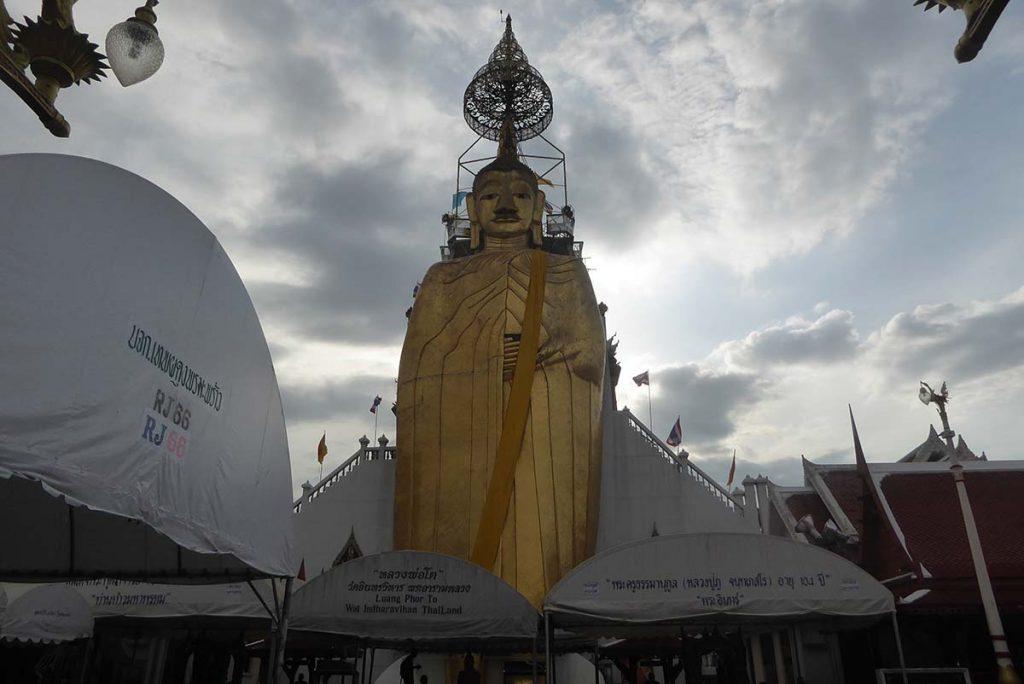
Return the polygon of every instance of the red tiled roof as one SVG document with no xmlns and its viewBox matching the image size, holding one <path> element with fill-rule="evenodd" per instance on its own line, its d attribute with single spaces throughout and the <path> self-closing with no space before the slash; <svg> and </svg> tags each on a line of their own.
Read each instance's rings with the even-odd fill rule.
<svg viewBox="0 0 1024 684">
<path fill-rule="evenodd" d="M 899 541 L 888 527 L 881 511 L 876 513 L 874 500 L 855 465 L 843 468 L 829 468 L 819 471 L 826 485 L 860 536 L 861 543 L 858 551 L 852 559 L 880 579 L 886 579 L 915 569 Z"/>
<path fill-rule="evenodd" d="M 860 475 L 852 465 L 848 468 L 840 469 L 829 469 L 820 471 L 822 478 L 834 497 L 862 538 L 864 534 L 864 523 L 863 498 L 867 495 Z"/>
<path fill-rule="evenodd" d="M 910 554 L 936 578 L 973 578 L 974 573 L 962 515 L 951 472 L 921 472 L 917 473 L 888 473 L 881 479 L 880 488 L 906 541 Z M 991 578 L 1024 578 L 1024 471 L 977 471 L 965 471 L 965 480 Z"/>
<path fill-rule="evenodd" d="M 825 523 L 832 518 L 827 509 L 816 492 L 798 492 L 786 495 L 784 501 L 787 507 L 797 521 L 809 514 L 812 518 L 816 529 L 820 532 L 824 529 Z"/>
</svg>

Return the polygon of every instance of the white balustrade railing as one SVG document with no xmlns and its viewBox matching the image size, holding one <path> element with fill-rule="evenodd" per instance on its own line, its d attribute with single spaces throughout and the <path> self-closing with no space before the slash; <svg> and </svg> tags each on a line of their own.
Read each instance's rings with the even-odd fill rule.
<svg viewBox="0 0 1024 684">
<path fill-rule="evenodd" d="M 744 509 L 742 504 L 734 499 L 728 491 L 687 458 L 678 455 L 654 433 L 626 408 L 621 410 L 626 417 L 629 426 L 655 448 L 659 450 L 664 458 L 675 466 L 679 472 L 684 472 L 705 489 L 714 497 L 740 516 L 744 516 Z"/>
<path fill-rule="evenodd" d="M 626 417 L 628 425 L 643 438 L 680 472 L 684 472 L 713 496 L 742 517 L 744 513 L 743 505 L 735 500 L 728 491 L 687 458 L 678 455 L 634 415 L 626 408 L 621 411 Z M 379 460 L 394 460 L 397 448 L 383 440 L 379 446 L 369 447 L 369 440 L 360 440 L 361 447 L 352 456 L 329 473 L 314 486 L 303 491 L 302 496 L 293 503 L 293 512 L 298 513 L 304 504 L 316 498 L 342 479 L 349 475 L 364 462 Z"/>
<path fill-rule="evenodd" d="M 303 504 L 311 501 L 321 495 L 332 486 L 349 475 L 361 464 L 365 462 L 380 460 L 394 460 L 397 447 L 387 445 L 386 440 L 378 446 L 370 447 L 368 439 L 365 443 L 361 440 L 361 448 L 350 457 L 321 479 L 316 485 L 304 490 L 302 496 L 293 503 L 293 513 L 300 512 Z"/>
</svg>

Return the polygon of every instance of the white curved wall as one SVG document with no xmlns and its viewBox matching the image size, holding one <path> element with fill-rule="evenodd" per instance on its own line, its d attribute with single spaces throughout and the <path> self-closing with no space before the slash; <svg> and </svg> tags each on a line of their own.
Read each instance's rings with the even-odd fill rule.
<svg viewBox="0 0 1024 684">
<path fill-rule="evenodd" d="M 394 460 L 373 460 L 362 462 L 318 496 L 309 501 L 304 500 L 300 512 L 295 515 L 295 536 L 298 555 L 305 560 L 306 578 L 310 579 L 330 569 L 332 563 L 347 541 L 352 530 L 364 555 L 391 550 L 393 539 L 393 500 L 395 481 Z"/>
<path fill-rule="evenodd" d="M 706 532 L 753 532 L 756 521 L 749 520 L 714 497 L 697 481 L 668 461 L 657 448 L 651 445 L 630 426 L 626 414 L 606 408 L 604 423 L 604 440 L 601 500 L 597 552 L 625 542 L 651 536 L 655 524 L 659 534 Z"/>
</svg>

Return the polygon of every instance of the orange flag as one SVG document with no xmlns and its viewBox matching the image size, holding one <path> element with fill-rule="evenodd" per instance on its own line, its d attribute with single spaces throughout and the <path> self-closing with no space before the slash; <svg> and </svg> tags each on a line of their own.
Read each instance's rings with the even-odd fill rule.
<svg viewBox="0 0 1024 684">
<path fill-rule="evenodd" d="M 318 445 L 317 452 L 317 457 L 318 463 L 322 465 L 324 461 L 325 456 L 327 455 L 328 451 L 326 444 L 326 433 L 324 433 Z"/>
<path fill-rule="evenodd" d="M 726 488 L 731 487 L 733 482 L 735 473 L 736 465 L 736 452 L 734 448 L 732 463 L 729 473 Z"/>
</svg>

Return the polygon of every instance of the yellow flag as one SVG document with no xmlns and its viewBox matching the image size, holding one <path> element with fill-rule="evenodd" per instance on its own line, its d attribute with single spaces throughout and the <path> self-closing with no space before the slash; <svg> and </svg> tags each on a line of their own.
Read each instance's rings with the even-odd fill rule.
<svg viewBox="0 0 1024 684">
<path fill-rule="evenodd" d="M 554 184 L 549 180 L 543 177 L 538 176 L 537 181 L 539 185 L 546 185 L 554 187 Z"/>
<path fill-rule="evenodd" d="M 319 464 L 323 464 L 324 459 L 328 452 L 326 441 L 326 433 L 324 433 L 318 445 L 317 452 L 317 459 Z"/>
</svg>

